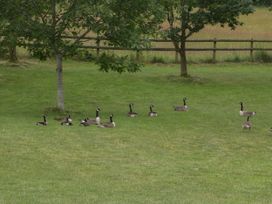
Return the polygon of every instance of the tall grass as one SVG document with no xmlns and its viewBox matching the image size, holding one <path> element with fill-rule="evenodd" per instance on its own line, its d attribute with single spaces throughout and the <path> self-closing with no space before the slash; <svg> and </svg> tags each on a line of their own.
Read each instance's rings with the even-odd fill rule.
<svg viewBox="0 0 272 204">
<path fill-rule="evenodd" d="M 254 59 L 256 62 L 265 63 L 272 63 L 272 54 L 270 54 L 267 52 L 263 51 L 259 51 L 258 53 L 257 51 L 254 57 Z"/>
</svg>

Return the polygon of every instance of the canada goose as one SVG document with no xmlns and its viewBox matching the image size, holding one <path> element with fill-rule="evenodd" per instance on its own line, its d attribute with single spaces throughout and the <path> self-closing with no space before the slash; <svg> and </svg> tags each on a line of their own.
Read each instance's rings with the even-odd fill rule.
<svg viewBox="0 0 272 204">
<path fill-rule="evenodd" d="M 72 120 L 71 115 L 67 115 L 69 116 L 65 118 L 61 123 L 61 125 L 72 126 L 73 124 L 72 125 Z"/>
<path fill-rule="evenodd" d="M 247 119 L 247 121 L 243 123 L 242 127 L 244 128 L 242 129 L 249 129 L 250 130 L 252 126 L 252 124 L 249 120 L 250 116 L 248 116 Z"/>
<path fill-rule="evenodd" d="M 80 125 L 86 126 L 90 126 L 91 125 L 89 121 L 89 118 L 85 118 L 84 120 L 81 120 Z"/>
<path fill-rule="evenodd" d="M 37 122 L 36 125 L 41 126 L 47 126 L 48 124 L 47 119 L 45 115 L 43 115 L 43 121 Z"/>
<path fill-rule="evenodd" d="M 240 102 L 240 107 L 241 107 L 239 112 L 240 116 L 252 116 L 256 115 L 256 112 L 252 112 L 244 111 L 244 109 L 243 102 Z"/>
<path fill-rule="evenodd" d="M 148 114 L 149 117 L 157 117 L 158 115 L 158 113 L 154 111 L 153 112 L 154 105 L 150 105 L 150 112 Z"/>
<path fill-rule="evenodd" d="M 116 126 L 115 122 L 113 120 L 113 114 L 111 114 L 110 117 L 110 121 L 109 122 L 100 124 L 98 127 L 105 128 L 115 128 Z"/>
<path fill-rule="evenodd" d="M 187 97 L 183 98 L 183 106 L 178 106 L 174 107 L 174 110 L 177 111 L 188 111 L 189 109 L 189 108 L 186 103 L 187 98 L 185 98 Z"/>
<path fill-rule="evenodd" d="M 136 117 L 138 115 L 135 111 L 134 113 L 132 107 L 135 105 L 131 103 L 130 105 L 129 103 L 129 108 L 128 117 Z"/>
<path fill-rule="evenodd" d="M 89 125 L 99 125 L 101 121 L 99 114 L 101 110 L 99 109 L 101 108 L 97 107 L 96 112 L 96 117 L 91 119 L 87 118 L 89 119 L 87 121 Z"/>
</svg>

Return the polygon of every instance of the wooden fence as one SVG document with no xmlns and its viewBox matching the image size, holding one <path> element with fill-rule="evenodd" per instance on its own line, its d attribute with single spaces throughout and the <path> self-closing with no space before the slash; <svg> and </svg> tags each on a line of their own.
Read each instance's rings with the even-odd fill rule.
<svg viewBox="0 0 272 204">
<path fill-rule="evenodd" d="M 215 39 L 201 39 L 187 40 L 186 43 L 210 43 L 211 47 L 197 48 L 186 48 L 186 51 L 195 52 L 212 52 L 212 59 L 215 63 L 216 61 L 217 52 L 231 52 L 229 51 L 235 52 L 240 51 L 249 52 L 250 59 L 253 61 L 254 57 L 254 51 L 272 51 L 272 40 L 261 40 L 247 39 L 243 40 L 239 39 L 219 39 L 213 38 Z M 136 58 L 139 59 L 139 53 L 142 51 L 146 51 L 167 52 L 175 52 L 175 58 L 178 62 L 178 54 L 174 47 L 170 48 L 160 47 L 150 47 L 135 49 L 130 48 L 118 47 L 107 46 L 101 45 L 101 41 L 107 41 L 107 38 L 89 37 L 83 38 L 84 42 L 93 41 L 93 45 L 88 45 L 87 46 L 85 42 L 80 48 L 92 49 L 96 50 L 97 55 L 99 55 L 101 50 L 126 51 L 136 51 Z M 248 47 L 223 48 L 218 46 L 220 43 L 231 43 L 235 44 L 242 43 L 248 43 Z M 152 43 L 171 43 L 171 40 L 152 39 L 147 40 Z M 258 48 L 254 46 L 257 43 L 269 43 L 270 47 L 269 46 L 264 48 Z M 74 39 L 77 37 L 67 36 L 63 36 L 63 38 L 68 39 Z"/>
</svg>

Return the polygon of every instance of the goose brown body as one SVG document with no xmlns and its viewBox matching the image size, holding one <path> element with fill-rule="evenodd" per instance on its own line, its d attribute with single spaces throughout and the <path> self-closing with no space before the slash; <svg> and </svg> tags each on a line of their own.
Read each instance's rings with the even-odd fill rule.
<svg viewBox="0 0 272 204">
<path fill-rule="evenodd" d="M 134 104 L 129 104 L 129 111 L 127 115 L 129 116 L 127 117 L 136 117 L 138 114 L 137 113 L 133 111 L 132 106 L 133 108 Z"/>
<path fill-rule="evenodd" d="M 187 98 L 183 98 L 183 105 L 181 106 L 175 106 L 174 109 L 175 111 L 184 112 L 188 111 L 189 109 L 189 107 L 188 107 L 186 102 Z"/>
<path fill-rule="evenodd" d="M 150 105 L 150 110 L 148 114 L 149 117 L 157 117 L 158 115 L 158 113 L 154 111 L 153 112 L 154 105 Z"/>
<path fill-rule="evenodd" d="M 40 121 L 35 124 L 38 126 L 47 126 L 48 124 L 46 116 L 44 115 L 43 117 L 43 121 Z"/>
<path fill-rule="evenodd" d="M 116 126 L 115 122 L 113 120 L 113 113 L 112 115 L 111 113 L 109 122 L 103 123 L 98 126 L 98 127 L 105 128 L 115 128 Z"/>
<path fill-rule="evenodd" d="M 70 114 L 69 116 L 64 119 L 61 123 L 61 125 L 72 126 L 73 124 L 72 123 L 72 119 Z"/>
<path fill-rule="evenodd" d="M 252 128 L 252 124 L 249 120 L 250 116 L 248 116 L 247 119 L 247 121 L 243 123 L 242 127 L 244 128 L 242 129 L 246 129 L 250 130 Z"/>
<path fill-rule="evenodd" d="M 99 107 L 97 107 L 96 111 L 95 115 L 96 113 L 96 117 L 94 118 L 90 118 L 92 119 L 87 118 L 85 123 L 87 126 L 92 125 L 99 125 L 101 120 L 100 119 L 100 114 L 99 116 L 100 111 L 101 111 Z"/>
<path fill-rule="evenodd" d="M 244 109 L 243 102 L 240 102 L 240 111 L 239 112 L 240 116 L 245 116 L 246 117 L 251 116 L 255 116 L 256 114 L 256 112 L 252 112 L 246 111 Z"/>
</svg>

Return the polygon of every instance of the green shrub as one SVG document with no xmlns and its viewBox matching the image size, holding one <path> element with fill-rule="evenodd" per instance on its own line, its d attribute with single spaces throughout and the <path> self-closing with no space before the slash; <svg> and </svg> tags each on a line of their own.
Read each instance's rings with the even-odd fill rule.
<svg viewBox="0 0 272 204">
<path fill-rule="evenodd" d="M 76 50 L 74 54 L 73 52 L 72 58 L 75 60 L 82 61 L 95 61 L 96 59 L 95 53 L 94 55 L 93 52 L 88 51 L 90 50 L 82 49 L 78 49 L 80 50 Z"/>
<path fill-rule="evenodd" d="M 150 62 L 153 63 L 157 63 L 166 64 L 167 63 L 165 59 L 162 57 L 154 56 L 151 60 Z"/>
<path fill-rule="evenodd" d="M 256 62 L 267 63 L 272 63 L 272 55 L 267 53 L 268 52 L 263 51 L 259 51 L 258 53 L 257 51 L 254 57 L 254 59 Z"/>
</svg>

